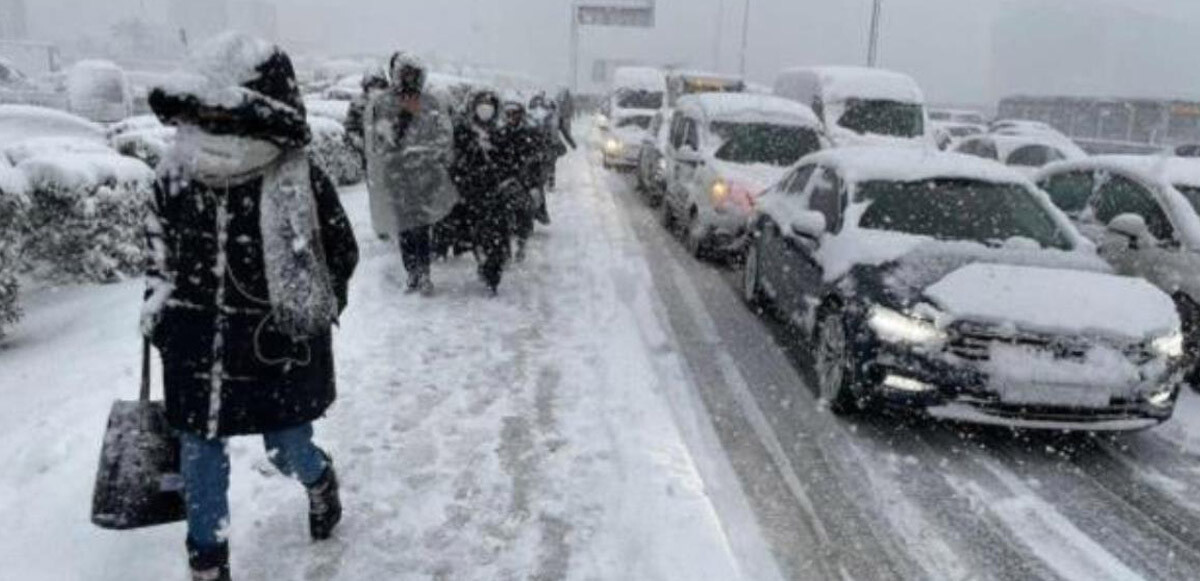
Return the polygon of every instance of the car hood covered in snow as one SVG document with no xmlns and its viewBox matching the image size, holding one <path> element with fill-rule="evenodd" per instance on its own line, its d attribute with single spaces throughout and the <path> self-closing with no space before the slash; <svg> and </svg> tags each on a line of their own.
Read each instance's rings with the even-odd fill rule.
<svg viewBox="0 0 1200 581">
<path fill-rule="evenodd" d="M 780 180 L 789 168 L 765 164 L 756 164 L 750 165 L 733 163 L 714 159 L 711 163 L 712 169 L 721 177 L 732 184 L 744 187 L 753 194 L 758 194 Z"/>
<path fill-rule="evenodd" d="M 1179 321 L 1172 299 L 1143 280 L 1100 273 L 1004 264 L 973 263 L 955 270 L 926 289 L 924 295 L 942 312 L 954 320 L 966 320 L 1028 331 L 1075 335 L 1108 337 L 1141 342 L 1179 330 Z"/>
</svg>

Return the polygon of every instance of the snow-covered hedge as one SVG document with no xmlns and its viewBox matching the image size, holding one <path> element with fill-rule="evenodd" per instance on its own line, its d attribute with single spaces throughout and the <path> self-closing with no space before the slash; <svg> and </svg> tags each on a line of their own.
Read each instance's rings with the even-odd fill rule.
<svg viewBox="0 0 1200 581">
<path fill-rule="evenodd" d="M 145 209 L 152 192 L 154 172 L 144 162 L 109 152 L 65 152 L 32 156 L 20 162 L 18 168 L 27 180 L 31 205 L 28 218 L 31 234 L 25 246 L 25 254 L 51 277 L 71 280 L 110 281 L 141 272 L 143 265 L 143 222 Z"/>
<path fill-rule="evenodd" d="M 313 136 L 313 140 L 309 147 L 310 156 L 338 186 L 350 185 L 360 182 L 365 178 L 364 172 L 363 159 L 360 153 L 350 145 L 344 128 L 341 123 L 328 118 L 317 116 L 309 116 L 308 120 Z"/>
<path fill-rule="evenodd" d="M 23 268 L 21 257 L 24 241 L 29 229 L 28 218 L 29 200 L 26 195 L 27 185 L 23 175 L 8 164 L 7 160 L 0 156 L 0 336 L 4 336 L 5 328 L 18 320 L 20 313 L 17 302 L 18 288 L 18 274 Z"/>
</svg>

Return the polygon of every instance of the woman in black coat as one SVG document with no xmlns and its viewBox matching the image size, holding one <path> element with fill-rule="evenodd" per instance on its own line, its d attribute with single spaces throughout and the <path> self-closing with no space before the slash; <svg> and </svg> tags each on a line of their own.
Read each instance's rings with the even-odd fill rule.
<svg viewBox="0 0 1200 581">
<path fill-rule="evenodd" d="M 229 466 L 224 440 L 231 436 L 262 433 L 272 462 L 308 487 L 312 538 L 328 538 L 342 513 L 331 457 L 312 443 L 312 422 L 322 416 L 335 397 L 331 328 L 346 303 L 347 285 L 359 258 L 355 239 L 331 181 L 308 159 L 304 148 L 311 137 L 289 57 L 278 48 L 252 38 L 227 34 L 200 52 L 198 67 L 206 82 L 152 91 L 149 104 L 162 121 L 179 127 L 175 147 L 163 160 L 147 226 L 151 258 L 142 329 L 162 354 L 168 422 L 180 432 L 188 514 L 188 552 L 194 579 L 229 580 L 228 547 L 222 530 L 228 523 Z"/>
<path fill-rule="evenodd" d="M 492 92 L 482 92 L 475 95 L 470 102 L 465 118 L 456 125 L 454 134 L 455 162 L 451 169 L 451 175 L 461 195 L 464 220 L 480 263 L 479 276 L 493 293 L 497 291 L 510 251 L 509 202 L 502 194 L 499 187 L 503 178 L 503 151 L 498 147 L 497 133 L 500 104 L 499 98 Z"/>
</svg>

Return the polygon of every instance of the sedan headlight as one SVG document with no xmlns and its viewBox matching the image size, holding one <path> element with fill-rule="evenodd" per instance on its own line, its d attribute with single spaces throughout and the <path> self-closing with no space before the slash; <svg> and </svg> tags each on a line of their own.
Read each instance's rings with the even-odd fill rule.
<svg viewBox="0 0 1200 581">
<path fill-rule="evenodd" d="M 868 324 L 881 340 L 890 343 L 907 343 L 925 345 L 935 344 L 947 340 L 947 333 L 938 327 L 931 321 L 920 319 L 883 307 L 876 306 L 871 309 L 868 320 Z"/>
<path fill-rule="evenodd" d="M 1160 356 L 1168 358 L 1178 358 L 1183 356 L 1184 352 L 1184 339 L 1183 335 L 1180 331 L 1176 331 L 1168 335 L 1160 337 L 1152 341 L 1151 346 L 1154 353 Z"/>
<path fill-rule="evenodd" d="M 611 155 L 615 155 L 620 154 L 624 147 L 622 142 L 613 138 L 609 138 L 605 143 L 605 152 Z"/>
<path fill-rule="evenodd" d="M 712 185 L 710 191 L 711 199 L 713 206 L 722 206 L 728 198 L 730 193 L 730 186 L 722 179 L 717 179 Z"/>
</svg>

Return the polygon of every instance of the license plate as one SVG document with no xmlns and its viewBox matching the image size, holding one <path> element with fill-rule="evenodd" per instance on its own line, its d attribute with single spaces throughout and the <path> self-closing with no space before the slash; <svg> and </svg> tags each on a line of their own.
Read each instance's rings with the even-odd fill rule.
<svg viewBox="0 0 1200 581">
<path fill-rule="evenodd" d="M 1000 392 L 1001 400 L 1006 404 L 1029 405 L 1041 405 L 1096 409 L 1109 407 L 1111 397 L 1108 389 L 1102 386 L 1096 386 L 1069 384 L 1009 384 L 1001 387 Z"/>
</svg>

